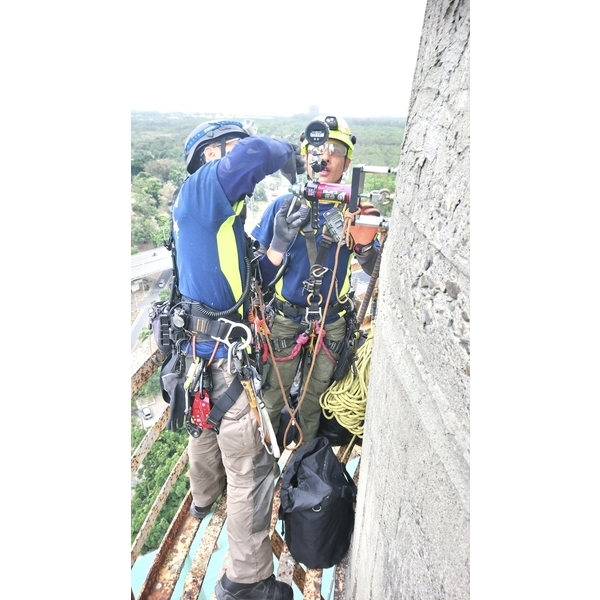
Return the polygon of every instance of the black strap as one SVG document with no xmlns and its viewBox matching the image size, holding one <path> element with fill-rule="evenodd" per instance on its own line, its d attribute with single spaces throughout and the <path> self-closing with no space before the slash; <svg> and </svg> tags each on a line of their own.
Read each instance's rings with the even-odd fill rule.
<svg viewBox="0 0 600 600">
<path fill-rule="evenodd" d="M 280 352 L 285 349 L 292 346 L 296 343 L 297 336 L 293 338 L 271 338 L 272 347 L 276 352 Z"/>
<path fill-rule="evenodd" d="M 340 354 L 343 348 L 346 343 L 346 339 L 335 341 L 330 341 L 326 336 L 323 341 L 327 348 L 336 354 Z"/>
<path fill-rule="evenodd" d="M 194 335 L 201 339 L 215 338 L 222 339 L 227 335 L 231 338 L 244 337 L 246 334 L 246 330 L 242 328 L 233 327 L 228 323 L 217 321 L 196 316 L 190 316 L 190 318 L 187 329 Z"/>
<path fill-rule="evenodd" d="M 217 319 L 206 316 L 206 308 L 203 308 L 199 303 L 183 296 L 181 305 L 188 316 L 187 330 L 200 339 L 207 339 L 216 338 L 223 339 L 226 334 L 230 338 L 244 337 L 247 333 L 245 329 L 234 327 L 232 329 L 230 323 L 217 320 Z M 227 321 L 237 322 L 241 322 L 242 320 L 238 312 L 227 316 Z"/>
<path fill-rule="evenodd" d="M 311 310 L 316 316 L 319 312 L 319 307 L 322 300 L 321 293 L 321 287 L 324 275 L 328 269 L 324 268 L 323 265 L 333 243 L 333 239 L 328 234 L 324 225 L 322 235 L 321 242 L 319 247 L 318 254 L 312 256 L 310 265 L 309 276 L 303 283 L 303 287 L 311 298 Z M 307 249 L 310 247 L 307 239 Z M 334 272 L 331 277 L 335 277 Z"/>
<path fill-rule="evenodd" d="M 306 313 L 307 307 L 301 307 L 275 298 L 273 302 L 274 309 L 286 316 L 293 317 L 304 316 Z M 337 303 L 328 309 L 328 314 L 338 314 L 348 309 L 348 303 Z"/>
<path fill-rule="evenodd" d="M 323 265 L 334 239 L 328 233 L 326 225 L 323 225 L 321 241 L 317 253 L 315 230 L 318 226 L 318 216 L 315 220 L 314 215 L 318 215 L 318 202 L 313 202 L 311 206 L 311 215 L 313 215 L 313 222 L 309 221 L 302 230 L 304 235 L 309 259 L 309 264 L 311 268 L 316 264 Z"/>
<path fill-rule="evenodd" d="M 317 259 L 316 240 L 314 231 L 312 227 L 308 227 L 303 230 L 304 234 L 307 251 L 309 259 L 309 264 L 312 265 L 316 263 Z"/>
<path fill-rule="evenodd" d="M 345 500 L 349 502 L 356 502 L 357 494 L 357 487 L 352 478 L 348 472 L 345 464 L 340 462 L 342 469 L 343 474 L 346 479 L 348 486 L 342 486 L 342 490 L 341 497 Z"/>
<path fill-rule="evenodd" d="M 333 243 L 333 239 L 328 236 L 324 230 L 323 232 L 321 242 L 317 256 L 314 264 L 323 265 L 331 247 Z"/>
<path fill-rule="evenodd" d="M 219 397 L 216 401 L 214 401 L 212 409 L 207 417 L 207 421 L 218 434 L 220 423 L 224 415 L 235 403 L 243 390 L 243 387 L 237 376 L 232 382 L 226 392 Z"/>
</svg>

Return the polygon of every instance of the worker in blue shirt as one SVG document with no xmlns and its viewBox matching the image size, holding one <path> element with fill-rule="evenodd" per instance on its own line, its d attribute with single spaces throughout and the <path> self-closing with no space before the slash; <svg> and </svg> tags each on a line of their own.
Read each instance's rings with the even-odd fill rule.
<svg viewBox="0 0 600 600">
<path fill-rule="evenodd" d="M 298 429 L 296 442 L 308 443 L 315 438 L 319 430 L 321 411 L 319 399 L 329 385 L 346 337 L 347 319 L 353 308 L 349 295 L 351 282 L 351 260 L 356 256 L 364 271 L 371 275 L 379 250 L 373 238 L 378 234 L 375 228 L 353 226 L 351 232 L 359 242 L 350 248 L 342 244 L 336 259 L 337 243 L 325 248 L 325 256 L 321 254 L 325 224 L 325 213 L 341 203 L 334 201 L 318 200 L 318 227 L 311 243 L 304 221 L 298 227 L 290 227 L 286 220 L 293 194 L 284 194 L 269 205 L 251 234 L 260 244 L 260 264 L 263 282 L 274 282 L 272 307 L 275 314 L 270 327 L 273 355 L 268 358 L 269 366 L 262 396 L 274 429 L 278 431 L 282 409 L 286 407 L 292 385 L 297 378 L 297 370 L 301 370 L 301 385 L 298 392 L 299 408 L 296 417 Z M 308 178 L 324 184 L 339 184 L 350 165 L 356 139 L 345 120 L 331 115 L 322 115 L 315 119 L 329 124 L 329 137 L 318 147 L 310 146 L 307 139 L 302 142 L 301 154 L 318 157 L 316 161 L 308 161 Z M 312 292 L 310 246 L 314 242 L 319 250 L 317 263 L 321 265 L 318 295 Z M 285 447 L 292 442 L 289 433 L 280 429 L 278 435 Z M 319 348 L 314 345 L 320 328 L 325 330 L 321 335 L 323 343 Z M 313 360 L 312 375 L 308 377 Z M 370 214 L 374 214 L 373 207 L 369 207 Z"/>
<path fill-rule="evenodd" d="M 203 122 L 191 132 L 186 141 L 184 154 L 189 176 L 182 185 L 173 204 L 173 242 L 180 304 L 195 335 L 184 344 L 187 353 L 185 374 L 193 372 L 195 361 L 203 360 L 207 367 L 206 378 L 210 378 L 211 400 L 225 398 L 236 375 L 228 370 L 228 349 L 235 340 L 244 339 L 243 320 L 248 308 L 248 287 L 252 257 L 244 230 L 245 200 L 264 177 L 279 170 L 285 175 L 293 171 L 302 172 L 304 163 L 299 147 L 282 140 L 259 136 L 238 120 Z M 204 427 L 199 435 L 190 435 L 188 446 L 190 484 L 192 496 L 191 515 L 203 519 L 227 486 L 227 527 L 230 560 L 224 575 L 217 583 L 215 592 L 218 600 L 293 600 L 293 592 L 289 585 L 275 580 L 273 573 L 273 555 L 269 534 L 274 488 L 274 459 L 263 444 L 244 390 L 230 399 L 230 408 L 224 412 L 216 430 Z M 169 429 L 179 429 L 183 423 L 181 370 L 177 373 L 161 373 L 161 379 L 170 393 Z"/>
</svg>

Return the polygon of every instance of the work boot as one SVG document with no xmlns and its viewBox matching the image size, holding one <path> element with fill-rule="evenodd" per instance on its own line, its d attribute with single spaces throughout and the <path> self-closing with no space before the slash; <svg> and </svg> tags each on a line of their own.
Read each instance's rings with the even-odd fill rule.
<svg viewBox="0 0 600 600">
<path fill-rule="evenodd" d="M 208 506 L 199 508 L 192 502 L 190 508 L 190 512 L 192 516 L 201 521 L 210 511 L 212 507 L 212 504 Z"/>
<path fill-rule="evenodd" d="M 290 585 L 276 580 L 274 574 L 266 579 L 253 584 L 243 584 L 230 581 L 224 573 L 224 576 L 219 580 L 215 589 L 217 600 L 293 600 L 293 591 Z"/>
</svg>

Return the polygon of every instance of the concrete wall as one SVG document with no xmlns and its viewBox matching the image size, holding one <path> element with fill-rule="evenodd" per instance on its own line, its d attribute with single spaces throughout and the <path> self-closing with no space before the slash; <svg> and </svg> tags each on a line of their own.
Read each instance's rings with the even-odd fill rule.
<svg viewBox="0 0 600 600">
<path fill-rule="evenodd" d="M 469 164 L 470 148 L 469 109 L 470 86 L 470 0 L 428 0 L 396 186 L 396 198 L 381 265 L 378 308 L 368 396 L 355 532 L 350 553 L 348 597 L 353 600 L 468 599 L 470 578 L 469 432 L 470 228 Z"/>
</svg>

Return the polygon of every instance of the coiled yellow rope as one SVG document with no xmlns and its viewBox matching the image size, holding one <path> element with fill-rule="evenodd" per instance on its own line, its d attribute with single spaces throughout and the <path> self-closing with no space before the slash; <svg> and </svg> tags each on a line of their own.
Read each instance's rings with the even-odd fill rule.
<svg viewBox="0 0 600 600">
<path fill-rule="evenodd" d="M 329 419 L 335 417 L 339 424 L 356 436 L 361 438 L 363 436 L 370 363 L 372 352 L 374 329 L 373 322 L 364 343 L 357 349 L 355 357 L 355 369 L 351 368 L 343 378 L 332 385 L 321 395 L 319 400 L 324 416 Z"/>
</svg>

